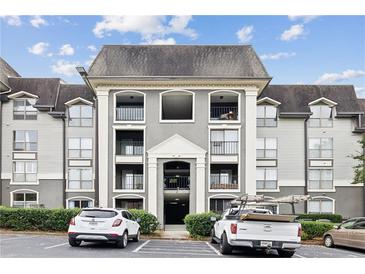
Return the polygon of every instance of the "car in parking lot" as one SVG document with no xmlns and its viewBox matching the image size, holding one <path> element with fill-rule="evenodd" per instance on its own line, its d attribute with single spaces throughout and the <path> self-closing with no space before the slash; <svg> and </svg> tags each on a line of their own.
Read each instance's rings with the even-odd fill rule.
<svg viewBox="0 0 365 274">
<path fill-rule="evenodd" d="M 138 243 L 140 235 L 140 227 L 138 223 L 139 220 L 135 220 L 129 211 L 109 208 L 85 208 L 76 216 L 70 220 L 68 234 L 69 244 L 74 247 L 79 246 L 83 241 L 88 242 L 114 242 L 117 247 L 123 248 L 127 246 L 129 238 L 130 239 Z"/>
<path fill-rule="evenodd" d="M 344 222 L 340 225 L 329 231 L 325 233 L 323 237 L 324 241 L 324 244 L 326 247 L 343 246 L 362 249 L 365 250 L 365 217 L 360 217 L 356 218 L 352 218 Z"/>
</svg>

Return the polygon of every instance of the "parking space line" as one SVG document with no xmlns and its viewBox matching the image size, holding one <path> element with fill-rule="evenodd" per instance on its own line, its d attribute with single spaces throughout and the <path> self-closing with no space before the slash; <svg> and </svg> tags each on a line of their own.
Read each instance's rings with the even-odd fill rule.
<svg viewBox="0 0 365 274">
<path fill-rule="evenodd" d="M 58 247 L 63 246 L 68 244 L 68 242 L 64 243 L 63 243 L 51 246 L 46 247 L 43 249 L 50 249 Z"/>
<path fill-rule="evenodd" d="M 208 242 L 205 243 L 219 256 L 222 256 L 222 254 Z"/>
<path fill-rule="evenodd" d="M 134 250 L 131 252 L 137 252 L 151 241 L 149 240 L 148 240 L 139 246 Z"/>
<path fill-rule="evenodd" d="M 197 253 L 212 253 L 212 251 L 207 249 L 199 249 L 201 250 L 193 249 L 178 249 L 174 248 L 174 249 L 154 247 L 147 246 L 143 248 L 143 251 L 147 250 L 149 251 L 153 251 L 153 250 L 169 252 L 170 251 L 174 251 L 184 253 L 190 253 L 191 251 Z"/>
<path fill-rule="evenodd" d="M 27 239 L 39 237 L 38 235 L 34 236 L 23 236 L 8 238 L 2 239 L 4 238 L 0 238 L 0 242 L 8 240 L 24 239 Z"/>
<path fill-rule="evenodd" d="M 144 250 L 140 251 L 137 253 L 156 254 L 160 254 L 177 255 L 184 255 L 203 256 L 216 256 L 216 254 L 208 253 L 197 253 L 191 252 L 185 253 L 173 252 L 169 252 L 153 251 L 142 251 Z"/>
</svg>

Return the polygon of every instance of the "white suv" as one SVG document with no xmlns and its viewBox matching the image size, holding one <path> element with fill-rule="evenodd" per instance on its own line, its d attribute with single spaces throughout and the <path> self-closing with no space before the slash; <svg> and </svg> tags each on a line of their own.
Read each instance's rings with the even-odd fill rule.
<svg viewBox="0 0 365 274">
<path fill-rule="evenodd" d="M 139 220 L 134 220 L 131 213 L 126 210 L 122 210 L 107 208 L 85 208 L 75 217 L 70 220 L 68 232 L 69 242 L 70 246 L 79 246 L 82 241 L 89 242 L 95 242 L 99 241 L 106 242 L 115 242 L 118 247 L 122 248 L 126 247 L 128 243 L 128 238 L 138 243 L 140 235 L 140 227 L 138 223 Z"/>
</svg>

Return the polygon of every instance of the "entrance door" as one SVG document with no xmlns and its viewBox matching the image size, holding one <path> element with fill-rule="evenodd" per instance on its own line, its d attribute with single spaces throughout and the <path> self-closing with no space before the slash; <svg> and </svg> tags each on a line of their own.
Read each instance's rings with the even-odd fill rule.
<svg viewBox="0 0 365 274">
<path fill-rule="evenodd" d="M 171 202 L 166 202 L 165 201 L 164 206 L 165 224 L 169 225 L 170 224 L 184 224 L 183 220 L 186 215 L 189 214 L 189 202 L 187 201 L 169 201 Z"/>
</svg>

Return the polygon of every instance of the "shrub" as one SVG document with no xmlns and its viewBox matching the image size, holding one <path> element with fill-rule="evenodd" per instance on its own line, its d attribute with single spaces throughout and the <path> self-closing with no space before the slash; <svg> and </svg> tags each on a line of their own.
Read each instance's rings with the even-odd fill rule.
<svg viewBox="0 0 365 274">
<path fill-rule="evenodd" d="M 159 224 L 158 220 L 157 219 L 154 215 L 146 211 L 142 210 L 134 209 L 129 210 L 129 211 L 135 219 L 139 218 L 140 220 L 139 224 L 140 226 L 140 232 L 143 234 L 148 234 L 152 233 L 158 228 Z"/>
<path fill-rule="evenodd" d="M 79 209 L 57 209 L 31 208 L 27 209 L 21 208 L 12 208 L 0 207 L 0 228 L 4 228 L 16 230 L 31 230 L 54 231 L 67 231 L 69 222 L 71 218 L 75 216 L 79 213 Z"/>
<path fill-rule="evenodd" d="M 211 221 L 211 217 L 216 217 L 218 221 L 219 218 L 220 220 L 220 215 L 213 212 L 205 212 L 207 213 L 192 214 L 186 215 L 184 219 L 184 222 L 186 226 L 186 228 L 189 233 L 193 238 L 197 238 L 205 236 L 209 236 L 214 225 L 214 222 Z"/>
<path fill-rule="evenodd" d="M 310 220 L 314 221 L 322 219 L 326 219 L 329 220 L 334 223 L 341 223 L 342 221 L 342 215 L 338 214 L 299 214 L 298 217 L 298 219 L 303 220 Z"/>
<path fill-rule="evenodd" d="M 307 240 L 312 239 L 318 237 L 322 237 L 324 233 L 332 229 L 333 228 L 333 224 L 329 223 L 324 223 L 312 221 L 301 221 L 302 228 L 304 237 L 302 235 L 302 240 Z"/>
</svg>

